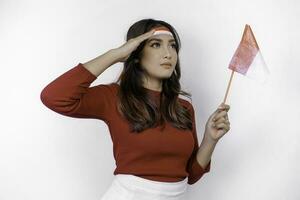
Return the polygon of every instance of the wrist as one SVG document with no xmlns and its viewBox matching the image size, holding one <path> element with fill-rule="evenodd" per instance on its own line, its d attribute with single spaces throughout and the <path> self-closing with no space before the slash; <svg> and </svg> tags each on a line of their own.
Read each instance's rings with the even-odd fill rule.
<svg viewBox="0 0 300 200">
<path fill-rule="evenodd" d="M 210 137 L 205 133 L 203 138 L 202 143 L 210 145 L 216 145 L 218 142 L 218 140 L 213 139 Z"/>
<path fill-rule="evenodd" d="M 127 57 L 123 55 L 123 53 L 118 49 L 120 48 L 115 48 L 110 50 L 109 51 L 109 52 L 112 56 L 114 59 L 115 63 L 119 62 L 123 62 L 127 59 L 124 58 Z"/>
<path fill-rule="evenodd" d="M 113 60 L 114 63 L 117 63 L 121 61 L 121 57 L 120 54 L 117 49 L 111 49 L 107 52 Z"/>
</svg>

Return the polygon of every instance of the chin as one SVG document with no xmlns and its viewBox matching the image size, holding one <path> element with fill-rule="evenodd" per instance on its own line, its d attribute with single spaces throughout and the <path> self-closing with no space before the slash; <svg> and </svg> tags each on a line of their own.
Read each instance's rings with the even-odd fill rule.
<svg viewBox="0 0 300 200">
<path fill-rule="evenodd" d="M 171 77 L 172 75 L 172 73 L 170 73 L 170 74 L 162 76 L 159 77 L 162 79 L 167 79 Z"/>
</svg>

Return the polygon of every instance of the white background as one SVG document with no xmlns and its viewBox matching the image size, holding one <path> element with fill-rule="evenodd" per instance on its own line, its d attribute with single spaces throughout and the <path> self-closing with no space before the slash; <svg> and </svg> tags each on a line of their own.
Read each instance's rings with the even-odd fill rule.
<svg viewBox="0 0 300 200">
<path fill-rule="evenodd" d="M 0 177 L 0 200 L 99 200 L 111 183 L 115 166 L 112 150 L 112 144 L 106 124 L 98 120 L 69 118 L 58 114 L 45 107 L 40 100 L 40 92 L 48 83 L 80 62 L 85 62 L 111 49 L 123 44 L 128 29 L 132 23 L 143 18 L 151 18 L 164 20 L 174 26 L 181 37 L 182 47 L 180 54 L 182 73 L 182 87 L 193 94 L 193 106 L 196 110 L 198 138 L 202 139 L 205 124 L 209 116 L 222 101 L 230 75 L 228 64 L 239 42 L 246 22 L 250 25 L 255 35 L 263 56 L 271 72 L 269 81 L 264 86 L 239 74 L 235 74 L 227 101 L 231 107 L 229 114 L 232 129 L 218 142 L 212 157 L 211 171 L 203 176 L 196 184 L 188 186 L 187 199 L 224 200 L 266 200 L 300 200 L 299 122 L 300 118 L 299 35 L 300 2 L 295 0 L 278 0 L 227 1 L 205 0 L 183 1 L 175 0 L 163 1 L 159 0 L 105 1 L 67 1 L 55 0 L 47 1 L 29 0 L 25 1 L 0 0 L 0 26 L 1 90 Z M 122 64 L 118 63 L 105 71 L 92 85 L 115 81 L 121 70 Z"/>
</svg>

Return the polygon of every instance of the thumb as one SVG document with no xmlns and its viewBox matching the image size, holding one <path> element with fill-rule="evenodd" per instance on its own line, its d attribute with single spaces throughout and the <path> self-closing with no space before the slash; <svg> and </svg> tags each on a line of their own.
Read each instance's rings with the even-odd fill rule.
<svg viewBox="0 0 300 200">
<path fill-rule="evenodd" d="M 219 112 L 223 110 L 221 107 L 218 107 L 212 114 L 209 119 L 212 120 L 212 118 L 216 116 Z"/>
<path fill-rule="evenodd" d="M 217 110 L 213 112 L 209 118 L 209 121 L 212 121 L 214 117 L 218 114 L 218 110 Z"/>
</svg>

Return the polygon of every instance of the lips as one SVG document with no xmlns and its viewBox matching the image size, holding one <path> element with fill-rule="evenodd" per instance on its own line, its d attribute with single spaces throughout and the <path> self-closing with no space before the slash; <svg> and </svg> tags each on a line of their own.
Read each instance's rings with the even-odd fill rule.
<svg viewBox="0 0 300 200">
<path fill-rule="evenodd" d="M 168 68 L 172 67 L 172 64 L 168 62 L 163 63 L 161 65 L 165 66 L 163 67 L 168 67 Z"/>
</svg>

